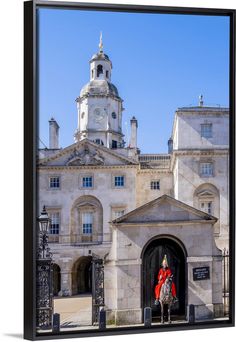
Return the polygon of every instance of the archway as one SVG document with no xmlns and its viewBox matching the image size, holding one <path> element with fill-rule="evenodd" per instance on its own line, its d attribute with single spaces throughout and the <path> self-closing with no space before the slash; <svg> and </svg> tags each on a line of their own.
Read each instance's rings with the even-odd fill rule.
<svg viewBox="0 0 236 342">
<path fill-rule="evenodd" d="M 155 301 L 154 290 L 157 283 L 157 276 L 165 253 L 167 256 L 169 266 L 174 276 L 173 278 L 176 286 L 178 301 L 172 308 L 172 316 L 176 316 L 176 318 L 185 318 L 187 301 L 186 295 L 187 291 L 187 283 L 186 260 L 186 252 L 184 247 L 180 241 L 171 236 L 159 236 L 150 240 L 143 249 L 142 256 L 142 308 L 148 307 L 152 307 L 152 314 L 153 318 L 160 317 L 160 305 L 155 305 L 154 302 Z"/>
<path fill-rule="evenodd" d="M 72 273 L 72 295 L 83 294 L 91 294 L 92 288 L 92 267 L 91 263 L 92 257 L 88 256 L 86 257 L 82 257 L 77 260 L 73 266 Z"/>
<path fill-rule="evenodd" d="M 58 294 L 61 290 L 61 271 L 60 267 L 56 264 L 54 262 L 53 267 L 53 294 L 54 296 L 58 296 Z"/>
</svg>

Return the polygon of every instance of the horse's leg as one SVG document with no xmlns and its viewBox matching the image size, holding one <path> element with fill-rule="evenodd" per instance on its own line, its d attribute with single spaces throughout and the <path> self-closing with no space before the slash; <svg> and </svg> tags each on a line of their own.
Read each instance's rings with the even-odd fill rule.
<svg viewBox="0 0 236 342">
<path fill-rule="evenodd" d="M 161 322 L 163 325 L 164 321 L 164 315 L 163 304 L 161 300 Z"/>
<path fill-rule="evenodd" d="M 171 304 L 168 304 L 168 323 L 172 323 L 171 322 L 170 316 Z"/>
</svg>

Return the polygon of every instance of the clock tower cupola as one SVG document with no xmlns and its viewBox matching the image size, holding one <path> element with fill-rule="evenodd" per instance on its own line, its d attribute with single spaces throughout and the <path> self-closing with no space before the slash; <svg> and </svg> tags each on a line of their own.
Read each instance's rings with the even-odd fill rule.
<svg viewBox="0 0 236 342">
<path fill-rule="evenodd" d="M 80 95 L 77 99 L 78 117 L 78 127 L 75 134 L 75 140 L 80 141 L 86 138 L 109 148 L 122 148 L 124 145 L 122 130 L 122 112 L 123 108 L 122 103 L 123 101 L 120 97 L 117 89 L 111 82 L 111 78 L 112 64 L 109 58 L 103 51 L 103 47 L 102 34 L 100 35 L 99 52 L 93 55 L 90 61 L 90 81 L 81 90 Z"/>
</svg>

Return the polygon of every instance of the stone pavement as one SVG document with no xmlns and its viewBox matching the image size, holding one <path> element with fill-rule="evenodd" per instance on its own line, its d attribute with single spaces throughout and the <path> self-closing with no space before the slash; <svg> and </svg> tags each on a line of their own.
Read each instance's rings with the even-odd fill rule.
<svg viewBox="0 0 236 342">
<path fill-rule="evenodd" d="M 61 327 L 64 328 L 71 328 L 83 326 L 84 327 L 92 325 L 92 299 L 91 295 L 88 296 L 84 295 L 79 296 L 67 297 L 60 297 L 54 298 L 54 313 L 59 313 L 60 317 Z"/>
</svg>

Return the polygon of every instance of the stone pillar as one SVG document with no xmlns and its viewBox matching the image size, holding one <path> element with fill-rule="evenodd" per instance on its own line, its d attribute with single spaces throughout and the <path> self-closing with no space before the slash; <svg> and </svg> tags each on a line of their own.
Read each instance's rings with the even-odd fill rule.
<svg viewBox="0 0 236 342">
<path fill-rule="evenodd" d="M 54 118 L 51 118 L 51 120 L 49 120 L 49 149 L 59 149 L 59 126 L 57 122 L 56 122 Z"/>
<path fill-rule="evenodd" d="M 137 119 L 133 116 L 131 120 L 130 119 L 131 127 L 131 131 L 130 144 L 130 148 L 137 148 L 137 133 L 138 123 Z"/>
<path fill-rule="evenodd" d="M 71 271 L 66 269 L 61 271 L 61 290 L 59 294 L 59 295 L 64 297 L 73 295 L 72 294 L 72 282 Z"/>
<path fill-rule="evenodd" d="M 212 256 L 202 256 L 200 257 L 187 257 L 188 269 L 188 308 L 190 304 L 194 305 L 195 309 L 195 319 L 198 320 L 214 319 L 213 290 L 213 260 Z M 200 275 L 202 269 L 208 269 L 210 274 Z M 199 272 L 199 279 L 194 278 L 193 273 Z"/>
</svg>

